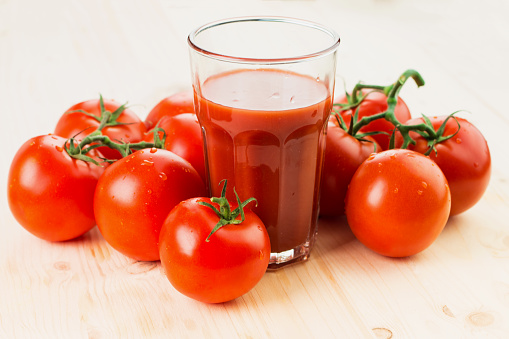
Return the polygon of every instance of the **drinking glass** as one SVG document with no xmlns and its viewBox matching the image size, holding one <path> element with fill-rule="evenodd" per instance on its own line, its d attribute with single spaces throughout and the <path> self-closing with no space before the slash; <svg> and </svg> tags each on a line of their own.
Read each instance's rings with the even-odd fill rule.
<svg viewBox="0 0 509 339">
<path fill-rule="evenodd" d="M 337 33 L 319 24 L 299 19 L 280 17 L 239 17 L 209 23 L 191 32 L 188 39 L 195 108 L 203 134 L 208 185 L 213 196 L 219 196 L 222 188 L 221 181 L 227 178 L 227 199 L 236 201 L 233 187 L 242 201 L 252 197 L 257 198 L 257 207 L 251 207 L 264 223 L 271 241 L 270 269 L 276 269 L 291 263 L 307 260 L 317 234 L 320 180 L 323 163 L 327 122 L 332 108 L 336 63 L 336 52 L 340 41 Z"/>
</svg>

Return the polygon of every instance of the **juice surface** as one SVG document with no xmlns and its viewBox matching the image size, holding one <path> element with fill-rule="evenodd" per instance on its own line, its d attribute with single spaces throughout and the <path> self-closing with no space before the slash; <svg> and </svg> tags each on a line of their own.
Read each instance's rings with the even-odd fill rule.
<svg viewBox="0 0 509 339">
<path fill-rule="evenodd" d="M 292 249 L 306 242 L 316 229 L 320 179 L 325 141 L 324 131 L 332 105 L 330 93 L 325 86 L 316 79 L 290 72 L 263 70 L 243 70 L 221 74 L 207 79 L 202 86 L 201 95 L 195 90 L 195 99 L 198 117 L 203 130 L 208 168 L 209 183 L 213 196 L 219 196 L 221 189 L 220 180 L 228 179 L 227 198 L 234 201 L 233 186 L 243 201 L 254 196 L 259 206 L 252 208 L 265 224 L 271 240 L 271 252 L 277 253 Z"/>
</svg>

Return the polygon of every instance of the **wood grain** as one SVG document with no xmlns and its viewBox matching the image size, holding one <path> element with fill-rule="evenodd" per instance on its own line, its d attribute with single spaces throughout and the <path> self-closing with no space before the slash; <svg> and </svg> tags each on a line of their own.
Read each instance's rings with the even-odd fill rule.
<svg viewBox="0 0 509 339">
<path fill-rule="evenodd" d="M 371 252 L 355 239 L 344 218 L 320 220 L 319 239 L 309 262 L 266 274 L 254 290 L 231 302 L 211 306 L 188 299 L 174 290 L 165 277 L 159 263 L 136 262 L 111 249 L 96 228 L 77 240 L 55 244 L 39 240 L 24 230 L 10 214 L 5 193 L 0 194 L 0 338 L 290 338 L 509 338 L 509 156 L 506 145 L 509 117 L 506 106 L 509 51 L 509 4 L 503 0 L 469 1 L 328 0 L 314 1 L 269 0 L 233 1 L 224 0 L 64 1 L 0 0 L 0 136 L 4 156 L 0 166 L 0 192 L 5 192 L 10 161 L 21 144 L 32 136 L 51 133 L 59 116 L 73 104 L 99 95 L 129 102 L 142 119 L 161 98 L 190 86 L 186 35 L 198 25 L 225 17 L 260 14 L 293 16 L 323 23 L 341 33 L 338 68 L 338 90 L 343 91 L 343 80 L 349 89 L 359 80 L 375 83 L 390 83 L 407 67 L 419 70 L 428 84 L 418 90 L 411 84 L 401 92 L 414 115 L 450 113 L 461 108 L 471 112 L 461 114 L 483 131 L 491 149 L 493 168 L 491 183 L 483 199 L 472 209 L 451 219 L 437 241 L 428 250 L 407 259 L 389 259 Z"/>
</svg>

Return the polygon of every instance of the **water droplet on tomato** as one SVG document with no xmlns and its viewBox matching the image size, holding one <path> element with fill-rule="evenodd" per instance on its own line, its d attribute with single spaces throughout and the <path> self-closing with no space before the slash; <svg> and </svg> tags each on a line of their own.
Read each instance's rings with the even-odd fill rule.
<svg viewBox="0 0 509 339">
<path fill-rule="evenodd" d="M 396 193 L 398 193 L 398 188 L 395 188 L 393 192 Z"/>
<path fill-rule="evenodd" d="M 455 140 L 457 144 L 461 144 L 462 142 L 463 141 L 459 138 L 456 138 Z"/>
<path fill-rule="evenodd" d="M 447 183 L 445 184 L 446 190 L 449 190 L 449 185 Z"/>
<path fill-rule="evenodd" d="M 320 81 L 320 77 L 317 77 L 316 80 L 318 83 Z"/>
<path fill-rule="evenodd" d="M 143 166 L 154 166 L 154 163 L 151 161 L 145 159 L 141 164 Z"/>
<path fill-rule="evenodd" d="M 370 154 L 370 156 L 366 159 L 369 161 L 374 159 L 375 157 L 375 153 L 374 153 Z"/>
<path fill-rule="evenodd" d="M 57 140 L 58 140 L 58 138 L 54 136 L 51 136 L 52 139 Z"/>
<path fill-rule="evenodd" d="M 382 163 L 378 163 L 378 167 L 382 167 Z"/>
<path fill-rule="evenodd" d="M 262 231 L 263 230 L 261 225 L 259 225 L 257 226 L 258 230 Z"/>
<path fill-rule="evenodd" d="M 55 146 L 56 150 L 60 152 L 64 151 L 63 150 L 63 147 L 59 146 Z"/>
<path fill-rule="evenodd" d="M 395 155 L 394 153 L 390 155 L 390 157 L 393 161 L 396 157 L 396 153 Z"/>
<path fill-rule="evenodd" d="M 280 93 L 278 92 L 274 92 L 270 97 L 270 99 L 279 99 L 280 97 Z"/>
<path fill-rule="evenodd" d="M 421 181 L 421 185 L 425 190 L 427 188 L 428 184 L 427 183 L 423 181 L 422 183 Z"/>
<path fill-rule="evenodd" d="M 30 147 L 31 146 L 35 145 L 35 141 L 33 141 L 30 143 Z"/>
<path fill-rule="evenodd" d="M 259 252 L 259 256 L 260 260 L 263 260 L 264 256 L 263 252 L 261 249 Z"/>
<path fill-rule="evenodd" d="M 152 194 L 152 190 L 151 189 L 147 189 L 147 193 L 150 194 Z"/>
<path fill-rule="evenodd" d="M 131 170 L 131 172 L 134 172 L 135 168 L 136 167 L 132 167 Z"/>
<path fill-rule="evenodd" d="M 295 103 L 295 96 L 292 96 L 290 99 L 290 103 Z"/>
<path fill-rule="evenodd" d="M 150 149 L 150 153 L 156 153 L 157 152 L 157 148 L 153 147 Z"/>
<path fill-rule="evenodd" d="M 160 172 L 162 173 L 159 173 L 159 177 L 164 181 L 165 180 L 167 180 L 167 176 L 164 172 Z"/>
<path fill-rule="evenodd" d="M 417 190 L 417 194 L 420 195 L 424 194 L 423 193 L 423 191 L 419 190 Z"/>
</svg>

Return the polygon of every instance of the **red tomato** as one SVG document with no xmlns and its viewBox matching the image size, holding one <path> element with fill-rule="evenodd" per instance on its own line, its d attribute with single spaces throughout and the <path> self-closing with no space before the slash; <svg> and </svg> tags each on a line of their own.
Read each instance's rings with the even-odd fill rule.
<svg viewBox="0 0 509 339">
<path fill-rule="evenodd" d="M 63 241 L 75 238 L 85 233 L 95 226 L 93 210 L 93 198 L 95 187 L 100 176 L 104 169 L 96 165 L 71 158 L 64 149 L 66 139 L 58 136 L 50 135 L 43 135 L 28 140 L 17 152 L 11 164 L 8 179 L 8 199 L 10 208 L 17 221 L 26 229 L 37 237 L 50 241 Z"/>
<path fill-rule="evenodd" d="M 125 109 L 116 120 L 124 125 L 108 126 L 103 129 L 102 133 L 114 141 L 120 141 L 132 143 L 138 142 L 142 140 L 146 131 L 145 125 L 131 109 Z M 80 112 L 64 113 L 59 120 L 54 131 L 55 134 L 66 138 L 73 137 L 79 133 L 77 139 L 82 139 L 87 135 L 96 130 L 100 123 L 97 119 Z M 101 116 L 100 102 L 99 98 L 79 103 L 69 108 L 66 112 L 81 110 L 98 117 Z M 100 147 L 99 150 L 107 159 L 120 159 L 121 155 L 118 151 L 105 147 Z M 114 101 L 105 99 L 103 104 L 106 111 L 114 112 L 122 105 Z"/>
<path fill-rule="evenodd" d="M 431 151 L 429 157 L 436 162 L 447 178 L 451 193 L 451 215 L 456 215 L 467 210 L 476 204 L 482 197 L 489 183 L 491 172 L 491 158 L 489 148 L 485 139 L 479 130 L 467 120 L 460 118 L 456 118 L 460 125 L 458 132 L 458 123 L 450 117 L 445 126 L 443 136 L 449 136 L 459 132 L 451 138 L 439 143 L 435 147 L 438 152 Z M 416 141 L 416 145 L 410 144 L 408 148 L 424 154 L 429 148 L 424 137 L 414 132 L 410 132 L 410 136 Z M 429 118 L 436 132 L 448 116 Z M 423 118 L 410 119 L 404 124 L 409 125 L 424 123 Z M 400 147 L 403 141 L 401 135 L 397 134 L 395 142 L 396 147 Z"/>
<path fill-rule="evenodd" d="M 206 198 L 194 198 L 182 202 L 173 209 L 165 221 L 160 234 L 160 255 L 162 265 L 169 280 L 176 290 L 193 299 L 209 303 L 218 303 L 232 300 L 248 292 L 258 283 L 266 271 L 270 257 L 270 241 L 264 225 L 260 219 L 250 210 L 245 210 L 245 220 L 240 224 L 224 226 L 211 235 L 209 242 L 205 241 L 220 219 L 216 213 L 209 207 L 201 205 L 198 202 L 209 202 L 219 210 L 219 205 Z"/>
<path fill-rule="evenodd" d="M 158 126 L 166 131 L 166 137 L 165 148 L 180 156 L 191 163 L 200 175 L 205 183 L 206 180 L 202 132 L 196 115 L 192 113 L 184 113 L 174 116 L 165 116 L 160 119 Z M 145 141 L 154 142 L 154 134 L 150 131 L 145 137 Z M 162 132 L 160 136 L 162 139 Z"/>
<path fill-rule="evenodd" d="M 371 153 L 380 150 L 380 146 L 370 137 L 365 137 L 369 141 L 361 141 L 350 135 L 330 120 L 328 126 L 325 152 L 320 195 L 320 216 L 336 216 L 344 214 L 344 201 L 347 189 L 351 179 L 355 172 L 362 162 L 368 158 Z"/>
<path fill-rule="evenodd" d="M 152 129 L 163 116 L 174 116 L 183 113 L 194 113 L 194 105 L 193 103 L 194 97 L 192 89 L 187 91 L 182 91 L 165 98 L 158 103 L 149 113 L 145 120 L 145 124 L 148 130 Z"/>
<path fill-rule="evenodd" d="M 375 91 L 368 94 L 368 95 L 360 105 L 358 113 L 358 120 L 365 116 L 371 116 L 386 111 L 388 107 L 387 102 L 387 98 L 385 94 L 380 92 Z M 382 134 L 373 135 L 372 137 L 376 140 L 383 151 L 389 148 L 390 135 L 393 133 L 394 125 L 390 122 L 384 119 L 378 119 L 361 128 L 359 133 L 376 132 L 380 131 L 388 133 L 388 135 Z M 398 96 L 398 102 L 395 108 L 395 116 L 402 124 L 411 118 L 410 112 L 404 101 Z M 355 109 L 342 111 L 341 115 L 348 127 L 355 111 Z M 335 103 L 347 103 L 347 98 L 344 96 L 334 100 Z"/>
<path fill-rule="evenodd" d="M 351 181 L 346 198 L 346 212 L 347 220 L 354 234 L 365 246 L 382 255 L 393 257 L 403 257 L 413 255 L 422 251 L 432 244 L 442 231 L 449 217 L 451 198 L 447 180 L 437 164 L 427 157 L 414 151 L 399 149 L 394 149 L 371 155 L 358 169 Z"/>
<path fill-rule="evenodd" d="M 125 255 L 137 260 L 150 261 L 159 260 L 158 242 L 159 234 L 162 224 L 171 209 L 181 201 L 192 197 L 203 196 L 206 192 L 204 184 L 196 171 L 187 161 L 167 150 L 152 148 L 138 151 L 110 165 L 99 179 L 94 198 L 94 211 L 98 227 L 106 241 L 114 248 Z"/>
</svg>

